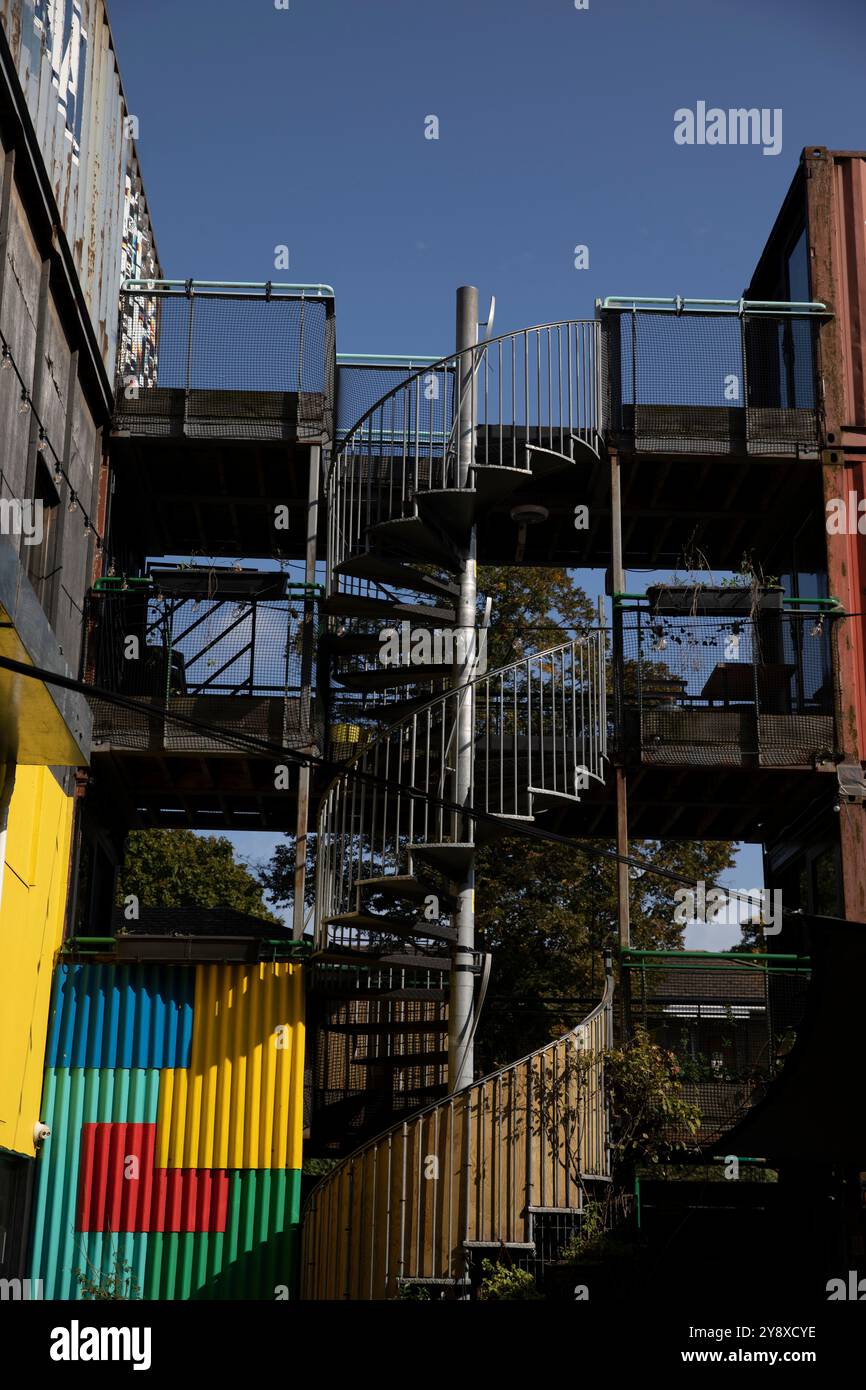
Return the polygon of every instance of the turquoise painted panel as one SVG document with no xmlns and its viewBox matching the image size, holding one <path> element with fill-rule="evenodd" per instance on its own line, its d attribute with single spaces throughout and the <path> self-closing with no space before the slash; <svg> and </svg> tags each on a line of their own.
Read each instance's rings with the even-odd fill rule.
<svg viewBox="0 0 866 1390">
<path fill-rule="evenodd" d="M 37 1160 L 37 1173 L 31 1251 L 32 1278 L 42 1278 L 46 1299 L 73 1299 L 80 1296 L 76 1272 L 88 1273 L 88 1261 L 101 1271 L 108 1256 L 104 1243 L 109 1237 L 78 1232 L 76 1225 L 82 1127 L 86 1123 L 124 1121 L 155 1124 L 157 1119 L 160 1073 L 157 1069 L 115 1070 L 49 1068 L 44 1079 L 42 1118 L 52 1131 Z M 143 1288 L 147 1236 L 129 1234 L 112 1238 L 134 1255 Z"/>
</svg>

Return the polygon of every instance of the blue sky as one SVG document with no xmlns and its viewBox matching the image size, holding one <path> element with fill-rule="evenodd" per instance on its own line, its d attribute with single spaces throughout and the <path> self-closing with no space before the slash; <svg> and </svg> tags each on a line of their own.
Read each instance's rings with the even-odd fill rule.
<svg viewBox="0 0 866 1390">
<path fill-rule="evenodd" d="M 163 268 L 168 277 L 329 283 L 335 288 L 340 351 L 443 355 L 453 345 L 454 289 L 465 282 L 479 285 L 482 303 L 497 295 L 497 332 L 566 317 L 591 316 L 596 296 L 622 294 L 736 297 L 744 290 L 806 143 L 851 150 L 866 145 L 863 94 L 866 6 L 858 0 L 592 0 L 583 12 L 570 0 L 438 0 L 435 6 L 398 0 L 293 0 L 281 11 L 269 0 L 108 0 L 128 101 L 140 124 L 139 151 Z M 760 146 L 676 145 L 674 111 L 709 106 L 782 109 L 782 153 L 766 156 Z M 761 883 L 759 854 L 749 849 L 733 879 L 746 888 Z M 266 858 L 271 837 L 237 836 L 242 852 Z M 290 270 L 275 271 L 274 250 L 288 245 Z M 575 246 L 589 247 L 589 269 L 574 269 Z M 424 139 L 428 116 L 439 119 L 439 140 Z"/>
</svg>

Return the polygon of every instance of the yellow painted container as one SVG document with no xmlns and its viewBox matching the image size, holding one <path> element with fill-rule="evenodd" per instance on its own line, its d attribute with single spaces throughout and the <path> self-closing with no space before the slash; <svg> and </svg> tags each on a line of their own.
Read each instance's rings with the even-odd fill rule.
<svg viewBox="0 0 866 1390">
<path fill-rule="evenodd" d="M 156 1166 L 170 1168 L 263 1169 L 300 1168 L 302 1163 L 304 1029 L 301 967 L 286 963 L 213 966 L 197 970 L 192 1043 L 189 1068 L 166 1069 L 161 1074 L 156 1153 Z"/>
<path fill-rule="evenodd" d="M 39 1113 L 54 956 L 61 943 L 67 894 L 73 803 L 48 768 L 19 765 L 9 811 L 0 920 L 0 1148 L 28 1157 L 34 1157 L 33 1126 L 42 1118 Z"/>
</svg>

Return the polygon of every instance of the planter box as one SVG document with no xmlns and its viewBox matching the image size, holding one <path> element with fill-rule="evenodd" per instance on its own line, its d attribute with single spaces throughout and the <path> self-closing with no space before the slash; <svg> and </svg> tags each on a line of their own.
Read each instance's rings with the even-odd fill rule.
<svg viewBox="0 0 866 1390">
<path fill-rule="evenodd" d="M 752 609 L 754 596 L 751 588 L 728 586 L 652 586 L 645 592 L 653 612 L 665 615 L 739 614 L 748 615 Z M 762 612 L 781 612 L 784 592 L 780 587 L 762 587 L 757 592 L 757 609 Z"/>
<path fill-rule="evenodd" d="M 259 599 L 278 600 L 285 597 L 285 576 L 279 572 L 265 572 L 198 569 L 156 570 L 151 577 L 155 588 L 163 594 L 182 597 L 210 598 L 215 600 L 230 599 Z"/>
</svg>

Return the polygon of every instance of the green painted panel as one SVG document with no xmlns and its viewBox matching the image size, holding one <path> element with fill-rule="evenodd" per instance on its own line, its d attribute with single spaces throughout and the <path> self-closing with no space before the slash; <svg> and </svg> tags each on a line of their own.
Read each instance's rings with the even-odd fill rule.
<svg viewBox="0 0 866 1390">
<path fill-rule="evenodd" d="M 232 1172 L 226 1233 L 175 1234 L 153 1234 L 148 1238 L 147 1267 L 143 1285 L 144 1298 L 160 1300 L 274 1300 L 277 1286 L 287 1286 L 292 1295 L 295 1291 L 299 1246 L 301 1174 L 296 1170 L 236 1170 Z"/>
</svg>

